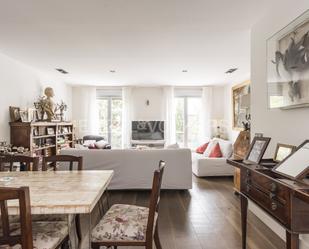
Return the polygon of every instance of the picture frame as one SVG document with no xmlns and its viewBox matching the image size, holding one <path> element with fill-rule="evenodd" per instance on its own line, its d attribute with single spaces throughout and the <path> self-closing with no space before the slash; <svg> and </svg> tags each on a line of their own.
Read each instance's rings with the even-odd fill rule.
<svg viewBox="0 0 309 249">
<path fill-rule="evenodd" d="M 270 142 L 271 138 L 269 137 L 254 137 L 253 141 L 251 142 L 249 150 L 245 157 L 245 158 L 243 162 L 249 164 L 260 164 L 261 161 Z"/>
<path fill-rule="evenodd" d="M 33 136 L 39 136 L 39 132 L 36 126 L 33 130 Z"/>
<path fill-rule="evenodd" d="M 273 161 L 278 162 L 278 163 L 282 161 L 292 153 L 296 150 L 297 147 L 293 145 L 283 144 L 282 143 L 278 143 L 276 149 L 274 156 Z"/>
<path fill-rule="evenodd" d="M 45 129 L 47 129 L 46 132 L 47 130 L 47 135 L 54 135 L 55 133 L 55 132 L 54 128 L 49 127 Z"/>
<path fill-rule="evenodd" d="M 244 130 L 243 122 L 247 122 L 246 116 L 250 115 L 250 104 L 247 102 L 250 102 L 250 82 L 249 80 L 237 85 L 235 85 L 232 89 L 232 106 L 233 110 L 232 117 L 233 130 L 241 131 Z"/>
<path fill-rule="evenodd" d="M 69 133 L 68 128 L 69 127 L 63 127 L 62 129 L 62 133 L 65 134 Z"/>
<path fill-rule="evenodd" d="M 299 181 L 303 179 L 308 175 L 309 171 L 309 140 L 305 140 L 302 144 L 297 147 L 294 152 L 287 157 L 273 168 L 272 171 L 287 178 L 292 180 Z"/>
<path fill-rule="evenodd" d="M 28 122 L 32 122 L 36 121 L 36 109 L 34 108 L 28 108 L 27 112 L 28 110 Z"/>
<path fill-rule="evenodd" d="M 21 108 L 17 107 L 10 106 L 9 109 L 10 117 L 10 121 L 13 122 L 17 122 L 21 121 L 20 112 L 19 114 L 20 109 Z"/>
<path fill-rule="evenodd" d="M 20 110 L 19 112 L 21 119 L 22 122 L 29 122 L 28 111 L 29 110 Z"/>
<path fill-rule="evenodd" d="M 277 108 L 284 109 L 289 109 L 305 107 L 309 107 L 309 68 L 306 66 L 308 54 L 306 51 L 306 37 L 309 31 L 309 9 L 302 14 L 269 38 L 267 40 L 267 62 L 266 60 L 267 74 L 268 102 L 268 108 L 273 109 Z"/>
</svg>

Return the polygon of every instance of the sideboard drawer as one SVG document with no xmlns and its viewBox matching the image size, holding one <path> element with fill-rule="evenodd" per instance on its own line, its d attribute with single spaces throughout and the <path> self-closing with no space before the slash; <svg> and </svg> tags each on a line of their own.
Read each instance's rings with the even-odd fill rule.
<svg viewBox="0 0 309 249">
<path fill-rule="evenodd" d="M 241 192 L 245 194 L 263 208 L 269 213 L 276 218 L 283 224 L 288 224 L 289 210 L 289 196 L 288 191 L 285 190 L 285 186 L 277 183 L 274 185 L 272 180 L 265 176 L 258 173 L 247 170 L 243 170 L 241 173 Z"/>
<path fill-rule="evenodd" d="M 242 191 L 244 193 L 259 205 L 272 215 L 277 218 L 280 222 L 284 224 L 288 224 L 288 210 L 287 205 L 284 204 L 277 199 L 275 198 L 271 199 L 268 194 L 259 189 L 256 186 L 248 184 L 245 186 L 246 189 Z"/>
<path fill-rule="evenodd" d="M 252 172 L 251 176 L 247 179 L 250 179 L 251 183 L 256 185 L 265 192 L 269 194 L 273 194 L 278 198 L 279 198 L 282 203 L 290 202 L 289 201 L 290 197 L 289 193 L 289 189 L 285 186 L 281 184 L 279 184 L 272 179 L 265 176 L 261 174 L 254 172 Z"/>
</svg>

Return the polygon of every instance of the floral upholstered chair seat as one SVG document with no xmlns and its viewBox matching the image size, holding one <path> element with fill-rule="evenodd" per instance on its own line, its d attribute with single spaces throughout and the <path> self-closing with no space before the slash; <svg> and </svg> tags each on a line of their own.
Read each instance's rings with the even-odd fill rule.
<svg viewBox="0 0 309 249">
<path fill-rule="evenodd" d="M 33 249 L 53 249 L 57 248 L 62 241 L 68 236 L 68 227 L 67 222 L 35 222 L 32 224 L 33 242 Z M 21 233 L 20 228 L 20 223 L 14 223 L 10 225 L 11 235 L 18 235 Z M 0 249 L 8 248 L 17 249 L 21 249 L 21 245 L 17 245 L 10 247 L 5 245 L 1 245 Z"/>
<path fill-rule="evenodd" d="M 137 241 L 141 242 L 146 240 L 146 231 L 148 218 L 149 208 L 131 205 L 118 204 L 112 206 L 97 225 L 92 231 L 92 242 L 117 241 Z M 156 213 L 154 225 L 156 223 L 157 215 Z"/>
<path fill-rule="evenodd" d="M 64 214 L 58 214 L 54 215 L 48 214 L 43 214 L 41 215 L 32 215 L 32 222 L 45 222 L 64 221 L 68 222 L 68 215 Z M 10 215 L 9 217 L 10 223 L 19 223 L 20 221 L 20 216 L 18 215 Z"/>
</svg>

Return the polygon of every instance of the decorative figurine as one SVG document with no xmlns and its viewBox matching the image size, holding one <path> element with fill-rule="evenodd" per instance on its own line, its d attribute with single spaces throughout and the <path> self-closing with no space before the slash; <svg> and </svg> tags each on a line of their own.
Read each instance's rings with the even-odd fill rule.
<svg viewBox="0 0 309 249">
<path fill-rule="evenodd" d="M 46 97 L 43 102 L 43 109 L 44 111 L 47 115 L 47 119 L 48 121 L 52 121 L 54 119 L 56 110 L 55 105 L 52 98 L 54 97 L 54 92 L 52 88 L 51 87 L 47 87 L 44 92 L 44 93 L 46 96 Z"/>
</svg>

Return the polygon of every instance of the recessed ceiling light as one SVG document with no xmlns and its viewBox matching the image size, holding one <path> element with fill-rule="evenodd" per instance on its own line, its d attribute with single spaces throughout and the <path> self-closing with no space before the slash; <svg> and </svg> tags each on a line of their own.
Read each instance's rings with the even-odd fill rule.
<svg viewBox="0 0 309 249">
<path fill-rule="evenodd" d="M 187 73 L 189 71 L 187 70 L 182 70 L 183 73 Z"/>
<path fill-rule="evenodd" d="M 63 69 L 59 68 L 56 68 L 57 71 L 63 74 L 68 74 L 68 72 Z"/>
<path fill-rule="evenodd" d="M 110 70 L 110 73 L 115 73 L 117 71 L 113 70 Z"/>
<path fill-rule="evenodd" d="M 237 70 L 239 69 L 237 68 L 232 68 L 228 70 L 224 73 L 228 74 L 231 74 Z"/>
</svg>

